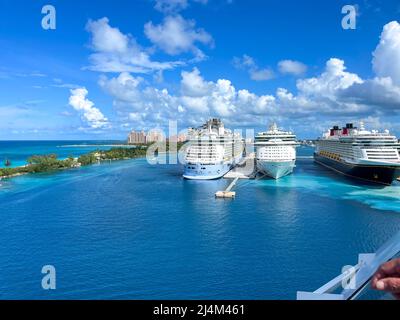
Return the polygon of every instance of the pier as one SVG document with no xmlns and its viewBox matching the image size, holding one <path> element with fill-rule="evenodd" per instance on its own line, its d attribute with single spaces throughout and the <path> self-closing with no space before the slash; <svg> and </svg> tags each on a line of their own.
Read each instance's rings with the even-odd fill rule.
<svg viewBox="0 0 400 320">
<path fill-rule="evenodd" d="M 223 177 L 226 179 L 233 179 L 237 178 L 242 179 L 255 179 L 257 171 L 256 168 L 255 154 L 253 153 L 252 153 L 246 157 L 243 161 L 238 164 Z"/>
<path fill-rule="evenodd" d="M 230 184 L 225 191 L 217 191 L 215 195 L 216 198 L 235 198 L 237 192 L 231 191 L 232 189 L 236 184 L 239 179 L 239 177 L 236 177 Z"/>
<path fill-rule="evenodd" d="M 253 153 L 248 156 L 241 162 L 228 172 L 224 177 L 226 179 L 234 179 L 224 191 L 218 191 L 214 194 L 216 198 L 228 198 L 232 199 L 236 197 L 236 192 L 232 191 L 232 190 L 236 185 L 239 179 L 255 179 L 257 171 L 256 169 L 255 154 Z"/>
</svg>

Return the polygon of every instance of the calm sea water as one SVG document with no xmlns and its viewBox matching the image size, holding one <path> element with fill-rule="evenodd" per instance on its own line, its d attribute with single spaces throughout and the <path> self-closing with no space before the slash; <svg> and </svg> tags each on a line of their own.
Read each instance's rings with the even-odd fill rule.
<svg viewBox="0 0 400 320">
<path fill-rule="evenodd" d="M 186 181 L 181 178 L 182 169 L 179 165 L 151 166 L 143 159 L 124 161 L 70 170 L 54 174 L 31 175 L 0 182 L 0 244 L 0 299 L 91 299 L 173 299 L 177 298 L 272 299 L 295 299 L 297 290 L 314 290 L 341 272 L 342 266 L 356 263 L 358 253 L 374 252 L 380 245 L 400 229 L 400 184 L 384 188 L 358 185 L 315 164 L 311 158 L 298 159 L 295 173 L 278 181 L 266 180 L 241 181 L 236 189 L 237 197 L 234 201 L 214 200 L 214 193 L 228 185 L 229 181 Z M 45 292 L 41 287 L 41 267 L 48 264 L 55 265 L 57 272 L 57 290 Z M 6 149 L 13 154 L 28 154 L 28 150 L 43 148 L 42 143 L 26 142 L 16 145 L 12 141 L 6 148 L 0 143 L 0 158 Z M 47 145 L 47 151 L 56 152 L 62 141 Z M 312 150 L 308 148 L 299 148 L 300 156 L 311 156 Z"/>
<path fill-rule="evenodd" d="M 13 167 L 25 165 L 28 158 L 33 155 L 45 155 L 54 153 L 58 155 L 60 159 L 66 158 L 71 156 L 78 157 L 83 154 L 96 150 L 106 150 L 111 148 L 110 145 L 123 143 L 118 141 L 33 141 L 0 141 L 0 168 L 5 166 L 6 160 L 10 160 L 12 168 Z"/>
</svg>

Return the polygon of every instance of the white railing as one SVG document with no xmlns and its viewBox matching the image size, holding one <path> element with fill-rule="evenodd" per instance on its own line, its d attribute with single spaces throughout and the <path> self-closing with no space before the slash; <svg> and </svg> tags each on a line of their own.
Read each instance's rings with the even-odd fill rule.
<svg viewBox="0 0 400 320">
<path fill-rule="evenodd" d="M 349 268 L 340 275 L 333 279 L 323 286 L 312 292 L 305 292 L 301 291 L 297 292 L 297 300 L 352 300 L 357 298 L 365 290 L 369 289 L 369 282 L 380 265 L 390 260 L 400 253 L 400 231 L 397 235 L 385 243 L 376 253 L 370 254 L 360 254 L 358 264 L 355 266 Z M 339 294 L 335 292 L 339 290 Z"/>
</svg>

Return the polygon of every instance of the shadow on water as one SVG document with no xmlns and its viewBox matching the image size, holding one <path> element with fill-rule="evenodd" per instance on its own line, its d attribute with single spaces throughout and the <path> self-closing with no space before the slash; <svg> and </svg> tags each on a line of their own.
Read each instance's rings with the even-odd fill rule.
<svg viewBox="0 0 400 320">
<path fill-rule="evenodd" d="M 386 188 L 387 185 L 375 183 L 363 180 L 348 176 L 343 174 L 337 173 L 314 162 L 312 158 L 308 159 L 302 158 L 296 161 L 297 165 L 293 173 L 287 176 L 296 176 L 296 174 L 305 173 L 311 173 L 315 176 L 319 176 L 327 178 L 339 183 L 345 183 L 351 185 L 355 187 L 361 187 L 380 190 Z M 265 180 L 274 181 L 275 179 L 259 172 L 257 172 L 256 176 L 256 180 Z M 285 180 L 285 177 L 280 178 Z M 398 184 L 395 181 L 394 184 Z"/>
<path fill-rule="evenodd" d="M 338 172 L 334 172 L 334 171 L 324 167 L 314 162 L 313 162 L 315 166 L 319 168 L 319 174 L 339 182 L 343 182 L 356 187 L 362 187 L 372 189 L 380 190 L 385 188 L 389 186 L 388 185 L 371 182 L 346 175 Z M 393 184 L 396 184 L 395 180 Z"/>
</svg>

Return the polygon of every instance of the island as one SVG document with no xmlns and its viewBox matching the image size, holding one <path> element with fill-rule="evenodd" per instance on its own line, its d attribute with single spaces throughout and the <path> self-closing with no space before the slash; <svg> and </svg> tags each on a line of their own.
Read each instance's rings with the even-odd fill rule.
<svg viewBox="0 0 400 320">
<path fill-rule="evenodd" d="M 104 151 L 105 150 L 98 150 L 82 155 L 78 158 L 70 157 L 66 159 L 58 159 L 56 154 L 42 155 L 35 155 L 28 158 L 26 165 L 12 168 L 9 167 L 5 168 L 0 168 L 0 178 L 9 178 L 31 173 L 43 173 L 68 169 L 76 168 L 106 161 L 124 160 L 142 157 L 146 156 L 148 146 L 145 145 L 132 148 L 119 147 Z"/>
</svg>

